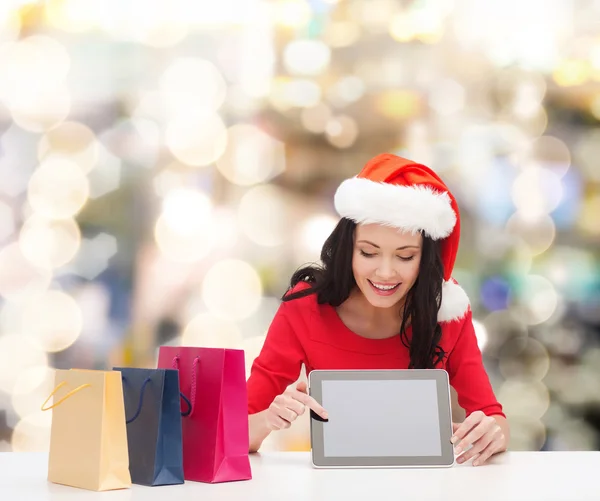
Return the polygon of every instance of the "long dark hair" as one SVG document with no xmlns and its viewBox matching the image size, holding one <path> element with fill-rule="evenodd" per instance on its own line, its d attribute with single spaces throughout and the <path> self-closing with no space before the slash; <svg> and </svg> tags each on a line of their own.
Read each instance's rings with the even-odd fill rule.
<svg viewBox="0 0 600 501">
<path fill-rule="evenodd" d="M 410 350 L 410 368 L 434 368 L 442 361 L 446 354 L 439 344 L 443 332 L 437 321 L 437 315 L 440 308 L 443 278 L 443 267 L 440 254 L 439 242 L 435 241 L 423 234 L 422 252 L 417 280 L 407 294 L 402 314 L 400 333 L 401 342 Z M 310 265 L 297 270 L 291 278 L 290 289 L 302 281 L 309 283 L 312 287 L 293 293 L 286 293 L 281 300 L 288 301 L 316 293 L 318 304 L 328 304 L 334 307 L 341 305 L 349 296 L 356 284 L 352 269 L 352 261 L 356 223 L 350 219 L 342 218 L 324 244 L 320 256 L 322 265 Z M 409 318 L 413 329 L 411 339 L 406 335 L 406 324 Z"/>
</svg>

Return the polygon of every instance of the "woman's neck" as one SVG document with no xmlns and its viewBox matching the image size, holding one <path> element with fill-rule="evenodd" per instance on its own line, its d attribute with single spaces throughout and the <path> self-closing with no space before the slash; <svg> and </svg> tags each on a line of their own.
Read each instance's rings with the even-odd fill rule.
<svg viewBox="0 0 600 501">
<path fill-rule="evenodd" d="M 348 299 L 337 308 L 338 314 L 347 326 L 364 337 L 375 338 L 383 338 L 392 336 L 397 334 L 400 330 L 402 318 L 400 313 L 403 303 L 391 308 L 379 308 L 375 307 L 369 303 L 360 290 L 354 289 L 351 293 Z"/>
</svg>

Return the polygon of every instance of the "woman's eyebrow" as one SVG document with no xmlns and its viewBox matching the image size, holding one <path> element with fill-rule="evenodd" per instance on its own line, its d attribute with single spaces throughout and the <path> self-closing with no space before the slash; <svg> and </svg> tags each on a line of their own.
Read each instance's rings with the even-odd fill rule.
<svg viewBox="0 0 600 501">
<path fill-rule="evenodd" d="M 404 245 L 406 246 L 399 247 L 395 250 L 403 250 L 411 248 L 419 249 L 420 247 L 417 245 Z M 380 247 L 374 243 L 367 240 L 360 240 L 356 243 L 366 243 L 373 246 L 374 247 L 379 249 Z"/>
</svg>

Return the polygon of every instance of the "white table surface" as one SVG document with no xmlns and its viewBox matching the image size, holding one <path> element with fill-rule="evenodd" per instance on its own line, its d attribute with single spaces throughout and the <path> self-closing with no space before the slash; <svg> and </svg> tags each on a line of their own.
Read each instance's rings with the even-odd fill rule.
<svg viewBox="0 0 600 501">
<path fill-rule="evenodd" d="M 427 500 L 462 501 L 466 499 L 514 501 L 569 501 L 600 500 L 600 452 L 509 452 L 494 457 L 488 465 L 474 467 L 469 463 L 441 469 L 353 469 L 327 470 L 315 469 L 311 466 L 309 453 L 282 452 L 251 455 L 253 480 L 218 484 L 206 484 L 191 482 L 175 486 L 146 487 L 135 485 L 130 489 L 116 491 L 96 492 L 49 483 L 46 479 L 47 469 L 47 453 L 0 453 L 0 500 L 72 501 L 87 500 L 118 501 L 190 500 L 217 501 L 237 500 L 244 501 L 318 501 L 357 500 L 376 501 Z"/>
</svg>

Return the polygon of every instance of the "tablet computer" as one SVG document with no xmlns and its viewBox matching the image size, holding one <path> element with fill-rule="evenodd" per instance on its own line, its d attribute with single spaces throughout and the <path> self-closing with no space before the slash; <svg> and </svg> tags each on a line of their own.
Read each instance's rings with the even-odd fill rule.
<svg viewBox="0 0 600 501">
<path fill-rule="evenodd" d="M 318 468 L 369 467 L 448 467 L 454 464 L 455 456 L 451 442 L 452 426 L 449 379 L 446 371 L 439 369 L 410 369 L 406 370 L 317 370 L 311 371 L 308 378 L 310 395 L 322 405 L 329 414 L 326 422 L 311 411 L 310 427 L 313 465 Z"/>
</svg>

